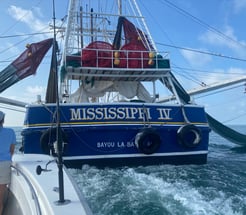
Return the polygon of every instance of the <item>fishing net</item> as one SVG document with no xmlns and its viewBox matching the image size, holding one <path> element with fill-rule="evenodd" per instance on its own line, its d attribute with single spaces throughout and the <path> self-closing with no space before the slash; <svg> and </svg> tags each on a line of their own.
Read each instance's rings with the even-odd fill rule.
<svg viewBox="0 0 246 215">
<path fill-rule="evenodd" d="M 82 65 L 85 67 L 112 67 L 113 63 L 113 51 L 112 45 L 106 42 L 100 41 L 97 41 L 90 43 L 87 47 L 82 50 Z"/>
</svg>

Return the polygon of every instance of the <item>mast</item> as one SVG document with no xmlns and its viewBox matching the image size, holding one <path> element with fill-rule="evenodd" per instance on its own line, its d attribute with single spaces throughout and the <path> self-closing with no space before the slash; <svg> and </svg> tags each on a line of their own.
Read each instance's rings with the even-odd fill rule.
<svg viewBox="0 0 246 215">
<path fill-rule="evenodd" d="M 122 13 L 122 0 L 118 0 L 118 13 L 121 17 Z"/>
<path fill-rule="evenodd" d="M 68 53 L 72 53 L 73 51 L 73 45 L 72 45 L 74 42 L 73 38 L 66 36 L 69 35 L 75 28 L 75 19 L 74 12 L 77 4 L 77 0 L 70 0 L 69 3 L 68 14 L 67 19 L 67 23 L 65 31 L 65 39 L 64 41 L 62 54 L 61 65 L 66 65 L 66 57 Z M 65 92 L 69 92 L 68 89 L 68 80 L 64 79 L 66 80 L 62 80 L 62 92 L 60 92 L 61 94 Z"/>
<path fill-rule="evenodd" d="M 83 27 L 83 16 L 82 12 L 83 14 L 83 9 L 81 5 L 80 7 L 80 11 L 79 15 L 80 21 L 80 30 L 81 28 L 80 32 L 81 30 L 80 35 L 81 33 L 80 40 L 80 47 L 82 48 L 84 45 L 84 40 L 83 42 L 84 39 L 82 35 Z"/>
<path fill-rule="evenodd" d="M 144 27 L 147 34 L 154 49 L 155 50 L 157 50 L 156 46 L 153 39 L 147 26 L 141 12 L 137 3 L 136 0 L 133 0 L 133 2 L 137 11 L 139 16 L 140 16 Z"/>
<path fill-rule="evenodd" d="M 91 42 L 95 41 L 94 40 L 93 32 L 94 34 L 93 27 L 94 29 L 93 20 L 93 8 L 91 8 L 90 15 L 90 22 L 91 28 L 90 26 L 91 30 Z"/>
</svg>

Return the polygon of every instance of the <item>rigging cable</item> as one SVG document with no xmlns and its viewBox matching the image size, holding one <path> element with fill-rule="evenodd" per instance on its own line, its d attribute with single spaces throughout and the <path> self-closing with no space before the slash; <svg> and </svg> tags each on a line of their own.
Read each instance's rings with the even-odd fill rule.
<svg viewBox="0 0 246 215">
<path fill-rule="evenodd" d="M 223 55 L 218 53 L 214 53 L 206 51 L 200 50 L 189 48 L 182 47 L 173 45 L 171 45 L 163 43 L 158 43 L 158 42 L 156 43 L 162 46 L 165 46 L 174 48 L 183 50 L 195 52 L 203 54 L 211 55 L 213 56 L 225 58 L 233 60 L 241 61 L 245 62 L 246 60 L 246 59 L 234 57 L 232 56 Z"/>
<path fill-rule="evenodd" d="M 167 0 L 161 0 L 164 1 L 171 7 L 172 7 L 182 14 L 188 17 L 189 17 L 199 24 L 207 29 L 212 32 L 215 33 L 223 38 L 233 42 L 236 44 L 241 46 L 245 48 L 246 46 L 238 41 L 227 35 L 210 25 L 198 18 L 190 13 L 179 7 L 171 2 Z M 166 4 L 163 2 L 162 2 L 162 3 Z"/>
<path fill-rule="evenodd" d="M 1 36 L 8 32 L 9 31 L 17 25 L 24 17 L 28 15 L 29 11 L 38 6 L 43 1 L 41 0 L 35 4 L 37 5 L 32 6 L 30 10 L 26 11 L 26 13 L 23 13 L 25 14 L 18 19 L 17 20 L 17 21 L 6 30 L 2 33 L 0 34 Z"/>
<path fill-rule="evenodd" d="M 25 41 L 26 41 L 32 37 L 33 35 L 30 36 L 14 44 L 9 47 L 8 47 L 5 49 L 1 51 L 0 50 L 0 54 L 2 54 L 7 51 L 9 51 L 9 49 L 15 47 L 20 44 L 24 42 Z M 40 31 L 41 33 L 44 29 L 48 28 L 46 27 L 44 28 Z"/>
<path fill-rule="evenodd" d="M 162 29 L 162 25 L 159 23 L 159 19 L 156 20 L 152 14 L 149 10 L 143 3 L 144 2 L 141 2 L 143 7 L 144 7 L 148 14 L 154 21 L 154 23 L 158 25 L 159 27 L 159 28 L 171 44 L 175 44 L 174 43 L 172 40 L 165 31 L 165 30 Z M 190 76 L 191 78 L 189 79 L 197 83 L 198 82 L 202 83 L 203 82 L 196 77 L 191 75 Z M 156 41 L 155 44 L 158 44 Z M 186 61 L 188 60 L 186 59 L 185 59 Z M 174 64 L 173 62 L 172 64 Z"/>
<path fill-rule="evenodd" d="M 241 117 L 246 116 L 246 112 L 243 113 L 233 118 L 223 121 L 223 123 L 227 123 L 235 120 Z"/>
<path fill-rule="evenodd" d="M 225 39 L 232 41 L 237 44 L 241 45 L 241 46 L 245 47 L 246 46 L 241 43 L 240 43 L 232 38 L 224 34 L 220 31 L 211 26 L 193 15 L 175 5 L 167 0 L 164 0 L 168 6 L 173 8 L 175 9 L 183 15 L 192 18 L 193 21 L 195 21 L 204 27 L 213 32 L 219 35 Z M 218 57 L 226 58 L 232 60 L 242 61 L 244 62 L 246 61 L 245 59 L 229 56 L 224 55 L 216 53 L 188 48 L 180 47 L 181 46 L 170 45 L 162 43 L 155 43 L 162 46 L 166 46 L 178 49 L 194 52 L 202 54 L 205 54 Z M 190 76 L 194 79 L 193 81 L 197 83 L 197 79 L 200 83 L 200 85 L 203 85 L 205 83 L 198 80 L 198 78 L 194 76 Z M 164 33 L 168 39 L 171 43 L 172 44 L 174 44 L 165 31 L 164 32 Z M 143 5 L 143 6 L 150 16 L 153 18 L 153 17 L 147 8 Z M 163 31 L 157 19 L 157 21 L 154 22 L 156 23 L 160 26 L 159 29 L 161 29 Z M 163 2 L 162 2 L 162 3 L 166 4 Z M 189 78 L 190 80 L 192 79 L 190 78 Z"/>
<path fill-rule="evenodd" d="M 16 37 L 20 37 L 33 36 L 43 34 L 53 33 L 51 32 L 35 32 L 37 33 L 32 33 L 20 34 L 12 35 L 0 36 L 0 39 L 11 38 Z"/>
</svg>

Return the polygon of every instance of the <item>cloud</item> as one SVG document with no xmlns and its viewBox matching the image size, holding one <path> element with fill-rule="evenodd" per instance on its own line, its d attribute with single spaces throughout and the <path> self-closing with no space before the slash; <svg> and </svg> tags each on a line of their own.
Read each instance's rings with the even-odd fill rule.
<svg viewBox="0 0 246 215">
<path fill-rule="evenodd" d="M 44 22 L 37 17 L 43 17 L 43 16 L 38 8 L 34 8 L 32 12 L 32 10 L 26 10 L 20 7 L 19 7 L 12 5 L 8 8 L 8 12 L 10 16 L 19 22 L 21 22 L 27 25 L 29 29 L 33 32 L 40 32 L 49 30 L 49 28 L 48 23 Z M 33 13 L 36 12 L 35 14 Z M 46 36 L 41 36 L 44 37 Z"/>
<path fill-rule="evenodd" d="M 42 12 L 41 8 L 37 7 L 33 7 L 34 12 L 40 17 L 43 18 L 44 16 Z"/>
<path fill-rule="evenodd" d="M 39 95 L 41 95 L 41 98 L 44 99 L 46 91 L 46 88 L 45 87 L 36 85 L 37 86 L 27 86 L 25 89 L 24 95 L 25 93 L 26 97 L 25 95 L 25 101 L 30 103 L 33 102 L 34 102 L 34 98 L 35 98 Z"/>
<path fill-rule="evenodd" d="M 227 25 L 224 29 L 222 33 L 224 34 L 222 36 L 221 34 L 210 31 L 206 31 L 203 35 L 201 35 L 199 39 L 205 43 L 211 45 L 224 48 L 228 48 L 241 57 L 246 57 L 245 48 L 246 46 L 246 42 L 244 41 L 240 41 L 235 35 L 233 28 Z"/>
<path fill-rule="evenodd" d="M 204 42 L 214 45 L 223 46 L 228 46 L 228 40 L 221 35 L 218 35 L 220 34 L 208 30 L 202 35 L 198 38 Z M 228 26 L 227 26 L 224 31 L 223 34 L 230 38 L 233 38 L 231 39 L 236 40 L 236 37 L 234 36 L 234 32 L 232 28 Z"/>
<path fill-rule="evenodd" d="M 35 94 L 33 95 L 41 94 L 45 92 L 45 87 L 41 86 L 36 86 L 38 85 L 34 86 L 28 86 L 26 89 L 27 93 L 30 94 Z"/>
<path fill-rule="evenodd" d="M 196 52 L 185 50 L 181 50 L 181 53 L 184 58 L 188 61 L 190 65 L 196 67 L 196 66 L 200 67 L 205 65 L 208 64 L 211 60 L 211 56 L 204 54 L 203 54 Z"/>
<path fill-rule="evenodd" d="M 234 11 L 237 13 L 243 11 L 245 8 L 246 10 L 246 0 L 234 0 L 233 3 Z"/>
<path fill-rule="evenodd" d="M 222 83 L 224 81 L 230 81 L 241 76 L 245 76 L 246 70 L 241 68 L 232 67 L 225 70 L 221 69 L 214 69 L 212 74 L 211 72 L 206 78 L 205 83 L 207 84 Z"/>
</svg>

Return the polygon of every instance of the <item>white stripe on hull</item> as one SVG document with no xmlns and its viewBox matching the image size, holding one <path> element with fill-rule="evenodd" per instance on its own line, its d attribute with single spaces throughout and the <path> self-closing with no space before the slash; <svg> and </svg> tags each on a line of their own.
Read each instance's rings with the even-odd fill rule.
<svg viewBox="0 0 246 215">
<path fill-rule="evenodd" d="M 72 160 L 89 159 L 95 159 L 112 158 L 125 158 L 142 157 L 150 157 L 173 156 L 179 156 L 192 155 L 207 154 L 208 152 L 207 150 L 203 150 L 201 151 L 184 152 L 180 152 L 162 153 L 155 153 L 150 155 L 140 154 L 126 154 L 108 155 L 97 155 L 73 156 L 64 156 L 63 159 L 66 160 Z"/>
</svg>

